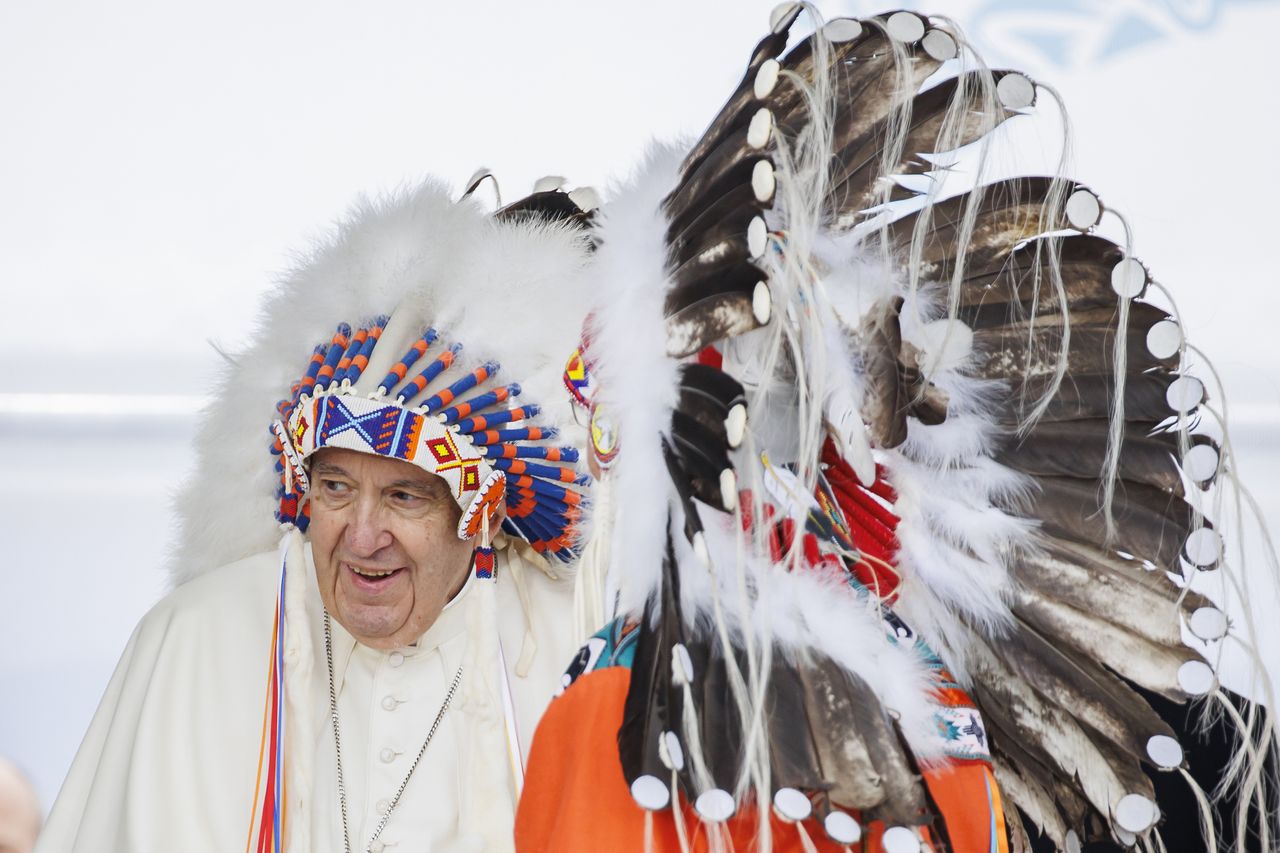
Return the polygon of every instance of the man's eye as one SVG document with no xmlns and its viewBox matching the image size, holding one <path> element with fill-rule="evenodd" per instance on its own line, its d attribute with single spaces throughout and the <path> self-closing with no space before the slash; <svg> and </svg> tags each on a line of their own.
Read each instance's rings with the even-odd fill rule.
<svg viewBox="0 0 1280 853">
<path fill-rule="evenodd" d="M 424 499 L 416 494 L 402 491 L 398 491 L 391 494 L 392 499 L 398 502 L 411 504 L 419 502 Z"/>
<path fill-rule="evenodd" d="M 337 495 L 344 494 L 349 490 L 349 486 L 345 483 L 333 480 L 322 480 L 321 485 L 325 492 Z"/>
</svg>

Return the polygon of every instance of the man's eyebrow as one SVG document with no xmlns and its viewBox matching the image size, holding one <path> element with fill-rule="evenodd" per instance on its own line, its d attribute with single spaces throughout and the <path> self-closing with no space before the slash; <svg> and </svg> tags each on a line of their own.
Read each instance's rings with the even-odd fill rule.
<svg viewBox="0 0 1280 853">
<path fill-rule="evenodd" d="M 350 476 L 345 470 L 340 467 L 329 462 L 319 461 L 315 466 L 311 476 L 325 475 L 334 476 Z"/>
<path fill-rule="evenodd" d="M 393 489 L 411 489 L 431 493 L 437 492 L 441 490 L 441 485 L 437 482 L 440 478 L 432 477 L 428 479 L 418 478 L 407 478 L 401 479 L 389 484 L 388 488 Z"/>
</svg>

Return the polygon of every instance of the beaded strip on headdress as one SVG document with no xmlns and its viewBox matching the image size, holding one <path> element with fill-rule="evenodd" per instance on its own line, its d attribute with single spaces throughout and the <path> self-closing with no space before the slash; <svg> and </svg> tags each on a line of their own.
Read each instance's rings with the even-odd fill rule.
<svg viewBox="0 0 1280 853">
<path fill-rule="evenodd" d="M 505 499 L 507 517 L 502 528 L 527 540 L 535 549 L 567 561 L 573 557 L 573 528 L 580 515 L 582 493 L 571 487 L 587 485 L 588 479 L 573 468 L 579 457 L 573 448 L 535 444 L 556 437 L 557 430 L 532 423 L 541 410 L 536 405 L 508 406 L 522 392 L 518 383 L 494 386 L 466 398 L 500 371 L 497 362 L 487 362 L 441 388 L 431 384 L 454 363 L 462 344 L 440 342 L 437 330 L 429 328 L 414 342 L 370 395 L 358 394 L 353 387 L 363 373 L 389 318 L 382 316 L 353 332 L 347 323 L 340 324 L 330 342 L 315 349 L 305 375 L 291 387 L 291 397 L 278 403 L 272 449 L 280 476 L 278 521 L 305 530 L 308 523 L 306 458 L 322 447 L 341 447 L 410 462 L 448 481 L 463 512 L 458 528 L 459 538 L 471 539 Z M 441 345 L 418 374 L 406 380 L 411 370 L 439 341 Z"/>
</svg>

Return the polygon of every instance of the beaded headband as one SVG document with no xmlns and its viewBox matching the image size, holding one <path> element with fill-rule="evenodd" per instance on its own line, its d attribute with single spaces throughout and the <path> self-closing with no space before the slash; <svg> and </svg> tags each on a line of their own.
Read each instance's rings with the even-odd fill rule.
<svg viewBox="0 0 1280 853">
<path fill-rule="evenodd" d="M 509 406 L 521 392 L 519 384 L 494 385 L 488 381 L 501 369 L 497 362 L 487 362 L 453 381 L 433 383 L 453 365 L 462 344 L 441 342 L 439 333 L 431 327 L 423 332 L 371 393 L 361 393 L 355 388 L 389 320 L 383 315 L 352 333 L 350 325 L 341 323 L 329 343 L 316 347 L 304 376 L 291 386 L 291 397 L 278 402 L 272 449 L 280 477 L 278 521 L 305 530 L 309 521 L 307 458 L 323 447 L 343 448 L 409 462 L 446 480 L 462 511 L 457 536 L 470 540 L 505 500 L 504 530 L 526 539 L 535 550 L 566 560 L 573 559 L 573 529 L 584 497 L 575 487 L 589 482 L 572 467 L 579 459 L 576 449 L 535 443 L 556 437 L 557 430 L 532 423 L 541 410 L 535 405 Z M 422 371 L 406 380 L 415 364 L 433 352 Z"/>
</svg>

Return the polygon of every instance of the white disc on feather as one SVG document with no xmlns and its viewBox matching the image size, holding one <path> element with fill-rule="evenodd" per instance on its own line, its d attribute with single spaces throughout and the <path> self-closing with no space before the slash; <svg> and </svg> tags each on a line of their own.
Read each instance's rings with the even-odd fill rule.
<svg viewBox="0 0 1280 853">
<path fill-rule="evenodd" d="M 1065 207 L 1065 212 L 1068 222 L 1072 228 L 1083 232 L 1098 224 L 1102 214 L 1102 205 L 1097 196 L 1089 190 L 1081 188 L 1072 193 L 1068 198 Z"/>
<path fill-rule="evenodd" d="M 1210 481 L 1216 477 L 1220 461 L 1219 453 L 1212 444 L 1202 444 L 1191 447 L 1182 459 L 1182 469 L 1192 480 L 1202 483 Z"/>
<path fill-rule="evenodd" d="M 812 812 L 812 804 L 808 797 L 800 790 L 788 787 L 782 787 L 774 794 L 773 801 L 774 807 L 783 818 L 790 821 L 802 821 L 808 818 Z"/>
<path fill-rule="evenodd" d="M 774 7 L 770 12 L 769 21 L 771 30 L 776 33 L 790 25 L 802 10 L 802 4 L 797 2 L 783 2 Z"/>
<path fill-rule="evenodd" d="M 1020 73 L 1013 72 L 1003 76 L 997 84 L 996 89 L 997 98 L 1003 107 L 1010 110 L 1027 109 L 1035 104 L 1035 85 L 1029 77 Z"/>
<path fill-rule="evenodd" d="M 747 143 L 753 149 L 763 148 L 768 142 L 773 129 L 773 116 L 771 110 L 761 107 L 753 116 L 748 126 Z"/>
<path fill-rule="evenodd" d="M 1142 264 L 1134 258 L 1125 258 L 1113 267 L 1111 275 L 1111 284 L 1114 291 L 1122 298 L 1133 298 L 1139 296 L 1145 288 L 1147 281 L 1146 271 Z"/>
<path fill-rule="evenodd" d="M 747 231 L 748 250 L 752 259 L 756 259 L 763 255 L 767 247 L 768 234 L 767 225 L 762 217 L 756 216 L 750 222 Z"/>
<path fill-rule="evenodd" d="M 730 448 L 735 449 L 739 447 L 744 438 L 747 421 L 747 407 L 740 403 L 733 406 L 724 420 L 727 441 Z"/>
<path fill-rule="evenodd" d="M 776 189 L 776 177 L 773 165 L 768 159 L 762 159 L 755 164 L 752 171 L 751 184 L 756 200 L 762 203 L 767 203 L 772 200 Z"/>
<path fill-rule="evenodd" d="M 723 789 L 713 788 L 705 791 L 697 797 L 694 806 L 699 815 L 706 821 L 718 823 L 726 820 L 732 816 L 735 810 L 735 805 L 732 795 Z"/>
<path fill-rule="evenodd" d="M 682 770 L 684 766 L 684 756 L 682 747 L 678 738 L 673 731 L 665 731 L 658 737 L 658 746 L 659 758 L 668 769 L 676 771 Z"/>
<path fill-rule="evenodd" d="M 757 72 L 753 85 L 753 93 L 757 99 L 763 99 L 773 92 L 778 80 L 781 66 L 776 59 L 770 59 L 765 61 Z"/>
<path fill-rule="evenodd" d="M 1074 830 L 1068 830 L 1064 839 L 1064 844 L 1066 853 L 1082 853 L 1082 845 L 1078 835 Z"/>
<path fill-rule="evenodd" d="M 1184 545 L 1184 553 L 1188 561 L 1199 568 L 1208 568 L 1216 565 L 1221 558 L 1223 545 L 1222 539 L 1219 533 L 1211 528 L 1203 527 L 1189 534 Z"/>
<path fill-rule="evenodd" d="M 838 811 L 831 811 L 823 820 L 824 829 L 830 838 L 840 844 L 850 845 L 858 842 L 862 835 L 860 824 L 851 815 Z"/>
<path fill-rule="evenodd" d="M 1212 669 L 1208 664 L 1202 661 L 1188 661 L 1179 667 L 1177 675 L 1178 684 L 1184 692 L 1190 695 L 1199 696 L 1209 693 L 1215 686 L 1216 678 Z"/>
<path fill-rule="evenodd" d="M 924 21 L 917 15 L 910 12 L 902 11 L 895 13 L 889 17 L 886 23 L 886 29 L 889 35 L 899 41 L 907 43 L 914 43 L 918 41 L 924 36 L 926 27 Z"/>
<path fill-rule="evenodd" d="M 1159 818 L 1159 811 L 1154 801 L 1140 794 L 1132 793 L 1121 798 L 1114 808 L 1114 815 L 1117 825 L 1121 828 L 1135 834 L 1141 834 L 1155 825 Z"/>
<path fill-rule="evenodd" d="M 1118 827 L 1113 827 L 1115 838 L 1123 847 L 1132 847 L 1136 845 L 1138 838 L 1136 835 Z"/>
<path fill-rule="evenodd" d="M 1169 386 L 1166 392 L 1166 401 L 1170 409 L 1180 414 L 1188 414 L 1202 403 L 1204 399 L 1204 386 L 1196 377 L 1188 375 L 1182 375 L 1173 381 Z"/>
<path fill-rule="evenodd" d="M 656 811 L 666 808 L 670 801 L 670 792 L 666 784 L 656 777 L 651 775 L 642 775 L 633 782 L 630 788 L 632 797 L 639 806 L 649 811 Z"/>
<path fill-rule="evenodd" d="M 929 30 L 925 35 L 922 41 L 922 46 L 929 56 L 940 62 L 945 62 L 956 58 L 959 53 L 958 46 L 954 38 L 944 30 L 935 28 Z"/>
<path fill-rule="evenodd" d="M 1156 765 L 1164 769 L 1173 769 L 1178 767 L 1182 764 L 1184 757 L 1183 749 L 1177 740 L 1166 735 L 1156 735 L 1149 738 L 1146 745 L 1146 749 L 1149 757 Z"/>
<path fill-rule="evenodd" d="M 732 512 L 736 509 L 738 501 L 736 473 L 732 468 L 726 468 L 720 473 L 719 480 L 719 485 L 724 506 L 727 511 Z"/>
<path fill-rule="evenodd" d="M 567 194 L 570 200 L 574 202 L 579 208 L 585 212 L 589 212 L 596 209 L 600 206 L 600 197 L 596 190 L 589 186 L 585 186 L 574 189 Z"/>
<path fill-rule="evenodd" d="M 767 325 L 771 317 L 772 303 L 770 290 L 764 281 L 759 281 L 755 286 L 752 297 L 752 311 L 754 319 L 761 325 Z"/>
<path fill-rule="evenodd" d="M 681 643 L 675 643 L 672 647 L 672 656 L 671 663 L 673 684 L 681 686 L 691 683 L 694 677 L 694 670 L 689 650 Z"/>
<path fill-rule="evenodd" d="M 881 839 L 881 845 L 885 853 L 920 853 L 920 841 L 917 835 L 909 828 L 902 826 L 894 826 L 885 830 Z"/>
<path fill-rule="evenodd" d="M 534 183 L 532 192 L 537 193 L 548 192 L 558 190 L 566 183 L 567 179 L 563 176 L 550 175 L 538 178 Z"/>
<path fill-rule="evenodd" d="M 1171 358 L 1179 353 L 1183 343 L 1183 335 L 1180 326 L 1172 320 L 1163 320 L 1152 325 L 1147 334 L 1146 342 L 1149 353 L 1156 358 L 1161 359 Z"/>
<path fill-rule="evenodd" d="M 850 18 L 836 18 L 827 22 L 823 28 L 823 34 L 831 43 L 842 43 L 850 41 L 860 36 L 863 29 L 862 25 L 858 20 Z"/>
<path fill-rule="evenodd" d="M 1225 614 L 1216 608 L 1207 606 L 1196 609 L 1188 620 L 1188 626 L 1193 635 L 1204 641 L 1215 641 L 1221 639 L 1227 634 L 1229 627 L 1229 622 Z"/>
</svg>

